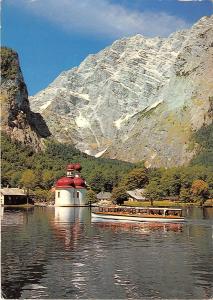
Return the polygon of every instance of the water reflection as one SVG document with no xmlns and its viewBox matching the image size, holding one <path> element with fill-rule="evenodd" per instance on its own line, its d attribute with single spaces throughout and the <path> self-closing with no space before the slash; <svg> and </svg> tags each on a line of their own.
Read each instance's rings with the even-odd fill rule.
<svg viewBox="0 0 213 300">
<path fill-rule="evenodd" d="M 23 225 L 27 223 L 29 214 L 34 212 L 33 211 L 34 207 L 26 208 L 20 208 L 16 207 L 10 208 L 1 207 L 1 226 L 10 226 Z"/>
<path fill-rule="evenodd" d="M 87 223 L 90 222 L 90 215 L 88 212 L 88 208 L 78 207 L 72 208 L 74 207 L 55 207 L 55 214 L 54 219 L 51 223 L 54 233 L 57 237 L 58 238 L 63 242 L 65 250 L 69 250 L 73 249 L 77 247 L 78 242 L 82 237 L 84 229 L 83 223 Z"/>
<path fill-rule="evenodd" d="M 193 208 L 195 207 L 188 207 L 184 209 L 183 208 L 184 214 L 188 219 L 188 220 L 192 219 L 195 220 L 200 220 L 204 219 L 209 220 L 207 219 L 213 220 L 213 208 L 209 207 Z"/>
<path fill-rule="evenodd" d="M 209 207 L 204 207 L 203 209 L 202 207 L 203 214 L 203 218 L 206 219 L 212 219 L 213 222 L 213 209 Z"/>
<path fill-rule="evenodd" d="M 84 222 L 84 223 L 90 220 L 90 214 L 88 214 L 88 208 L 84 207 L 55 207 L 55 219 L 54 217 L 55 222 L 66 223 L 71 223 L 80 222 L 80 223 Z"/>
<path fill-rule="evenodd" d="M 40 279 L 44 276 L 47 255 L 45 247 L 48 243 L 48 239 L 44 240 L 42 235 L 44 234 L 43 227 L 38 225 L 33 227 L 34 219 L 36 219 L 38 223 L 42 218 L 42 210 L 37 210 L 34 215 L 34 208 L 7 208 L 4 208 L 1 221 L 2 227 L 2 239 L 5 243 L 2 247 L 2 256 L 1 269 L 2 275 L 1 280 L 3 293 L 5 298 L 16 299 L 21 297 L 23 289 L 27 286 L 32 287 L 37 285 Z M 47 214 L 45 214 L 46 218 Z"/>
<path fill-rule="evenodd" d="M 100 219 L 97 221 L 93 221 L 93 225 L 99 228 L 112 230 L 114 232 L 128 232 L 140 234 L 149 234 L 155 231 L 169 232 L 170 231 L 177 232 L 181 232 L 183 228 L 183 225 L 181 224 L 176 223 L 172 224 L 166 223 L 165 224 L 159 223 L 151 223 L 145 222 L 147 223 L 142 223 L 128 222 L 130 223 L 115 221 L 100 221 Z"/>
<path fill-rule="evenodd" d="M 2 232 L 2 288 L 5 294 L 5 298 L 44 299 L 140 299 L 148 298 L 173 299 L 208 299 L 213 295 L 212 284 L 213 269 L 212 256 L 212 224 L 211 211 L 189 209 L 187 217 L 189 221 L 183 224 L 139 223 L 101 222 L 91 222 L 90 208 L 70 208 L 58 207 L 56 208 L 36 208 L 32 210 L 4 210 Z"/>
</svg>

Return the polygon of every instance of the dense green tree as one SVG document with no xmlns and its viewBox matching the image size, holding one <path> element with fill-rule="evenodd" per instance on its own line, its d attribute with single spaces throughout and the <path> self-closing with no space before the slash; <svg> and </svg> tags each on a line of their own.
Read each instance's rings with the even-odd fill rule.
<svg viewBox="0 0 213 300">
<path fill-rule="evenodd" d="M 36 188 L 35 190 L 34 188 L 33 194 L 36 200 L 38 201 L 38 200 L 42 202 L 45 202 L 50 201 L 54 199 L 54 193 L 53 193 L 49 190 L 42 189 L 40 188 Z"/>
<path fill-rule="evenodd" d="M 185 202 L 190 202 L 191 200 L 191 198 L 192 196 L 189 188 L 182 187 L 180 191 L 180 196 L 179 194 L 180 198 L 180 201 Z"/>
<path fill-rule="evenodd" d="M 151 204 L 152 206 L 153 204 L 153 200 L 156 200 L 161 199 L 163 193 L 159 186 L 158 182 L 154 181 L 151 181 L 146 187 L 145 194 L 144 194 L 146 198 L 146 199 L 150 200 Z"/>
<path fill-rule="evenodd" d="M 159 183 L 160 185 L 160 181 L 163 173 L 164 173 L 165 169 L 163 168 L 152 168 L 148 170 L 148 181 L 154 181 Z"/>
<path fill-rule="evenodd" d="M 102 173 L 99 172 L 98 174 L 97 172 L 91 180 L 91 184 L 90 185 L 93 190 L 98 193 L 99 192 L 103 190 L 104 190 L 105 179 Z"/>
<path fill-rule="evenodd" d="M 16 187 L 18 187 L 19 186 L 21 182 L 22 174 L 21 172 L 12 172 L 10 180 L 11 184 L 11 186 Z"/>
<path fill-rule="evenodd" d="M 21 181 L 20 179 L 20 181 L 23 186 L 24 187 L 28 189 L 30 189 L 35 188 L 38 183 L 38 178 L 35 173 L 35 172 L 31 171 L 33 170 L 28 169 L 26 170 L 22 173 Z"/>
<path fill-rule="evenodd" d="M 51 187 L 54 183 L 55 178 L 54 173 L 52 170 L 44 170 L 42 173 L 42 185 L 43 185 L 45 189 L 50 189 Z"/>
<path fill-rule="evenodd" d="M 139 188 L 143 188 L 148 181 L 147 170 L 144 168 L 136 168 L 132 170 L 123 178 L 122 182 L 121 180 L 121 185 L 125 186 L 126 188 L 126 190 L 133 190 Z"/>
<path fill-rule="evenodd" d="M 120 186 L 118 187 L 114 187 L 112 193 L 112 198 L 113 202 L 119 205 L 123 204 L 128 198 L 128 196 L 126 192 L 126 188 L 124 186 Z"/>
<path fill-rule="evenodd" d="M 181 187 L 188 188 L 190 188 L 195 176 L 195 175 L 191 168 L 185 169 L 187 168 L 183 168 L 182 170 L 181 177 Z"/>
<path fill-rule="evenodd" d="M 203 125 L 198 131 L 194 133 L 194 141 L 200 145 L 200 147 L 199 151 L 195 156 L 191 162 L 192 165 L 196 165 L 209 166 L 213 166 L 213 123 L 212 123 L 208 125 Z M 209 97 L 210 105 L 210 109 L 212 113 L 213 105 L 213 97 Z"/>
<path fill-rule="evenodd" d="M 198 179 L 198 180 L 193 181 L 191 189 L 192 196 L 195 200 L 200 202 L 200 204 L 204 204 L 203 203 L 208 197 L 208 185 L 205 181 L 201 180 Z"/>
<path fill-rule="evenodd" d="M 86 197 L 89 203 L 93 203 L 97 202 L 97 199 L 96 194 L 93 190 L 89 189 L 88 191 L 87 189 L 86 196 Z"/>
<path fill-rule="evenodd" d="M 160 180 L 160 184 L 163 196 L 167 197 L 168 196 L 174 196 L 179 195 L 181 186 L 181 182 L 179 173 L 177 169 L 172 168 L 164 171 Z"/>
<path fill-rule="evenodd" d="M 2 162 L 2 168 L 1 177 L 3 186 L 9 185 L 12 186 L 17 186 L 24 172 L 28 169 L 32 170 L 33 172 L 39 180 L 35 185 L 43 189 L 49 189 L 56 180 L 66 174 L 66 165 L 71 162 L 80 162 L 83 168 L 82 171 L 82 175 L 86 180 L 89 186 L 91 186 L 94 191 L 98 192 L 102 190 L 111 191 L 114 186 L 117 185 L 121 177 L 134 167 L 134 164 L 119 161 L 92 157 L 81 152 L 70 145 L 64 145 L 50 141 L 46 142 L 46 151 L 44 152 L 34 153 L 31 148 L 25 147 L 20 142 L 11 142 L 10 138 L 4 134 L 2 134 L 1 148 Z M 17 169 L 19 174 L 21 175 L 17 175 Z"/>
</svg>

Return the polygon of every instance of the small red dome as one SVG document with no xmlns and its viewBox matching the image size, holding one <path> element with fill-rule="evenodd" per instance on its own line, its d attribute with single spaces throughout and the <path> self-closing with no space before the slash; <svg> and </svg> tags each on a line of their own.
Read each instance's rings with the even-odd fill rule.
<svg viewBox="0 0 213 300">
<path fill-rule="evenodd" d="M 80 188 L 85 187 L 85 182 L 82 178 L 78 177 L 75 177 L 74 179 L 74 183 L 76 188 Z"/>
<path fill-rule="evenodd" d="M 74 170 L 75 168 L 75 164 L 68 164 L 67 167 L 67 171 Z"/>
<path fill-rule="evenodd" d="M 80 171 L 82 168 L 80 163 L 76 163 L 75 165 L 75 169 L 76 171 Z"/>
<path fill-rule="evenodd" d="M 70 186 L 74 186 L 74 179 L 69 177 L 63 177 L 59 179 L 56 183 L 56 187 L 61 187 Z"/>
</svg>

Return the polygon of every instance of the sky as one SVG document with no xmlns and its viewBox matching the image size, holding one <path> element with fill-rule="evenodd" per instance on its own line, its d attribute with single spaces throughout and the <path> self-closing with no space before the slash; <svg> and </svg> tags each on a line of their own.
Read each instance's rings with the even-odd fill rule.
<svg viewBox="0 0 213 300">
<path fill-rule="evenodd" d="M 213 0 L 2 0 L 1 3 L 2 16 L 1 45 L 12 48 L 18 52 L 21 66 L 25 81 L 27 85 L 29 94 L 33 95 L 48 86 L 61 72 L 77 66 L 90 54 L 96 53 L 113 43 L 117 39 L 137 34 L 141 34 L 147 37 L 159 36 L 166 37 L 173 32 L 182 29 L 189 28 L 203 16 L 213 14 Z"/>
</svg>

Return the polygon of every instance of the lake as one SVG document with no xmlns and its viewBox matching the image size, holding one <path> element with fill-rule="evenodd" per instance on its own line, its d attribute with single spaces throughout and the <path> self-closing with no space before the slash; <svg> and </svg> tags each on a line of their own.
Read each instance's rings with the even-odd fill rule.
<svg viewBox="0 0 213 300">
<path fill-rule="evenodd" d="M 4 298 L 41 299 L 141 299 L 147 298 L 154 299 L 209 299 L 213 297 L 213 208 L 188 208 L 183 212 L 187 217 L 187 222 L 183 224 L 132 223 L 106 222 L 91 222 L 90 208 L 35 207 L 27 209 L 2 208 L 2 229 L 1 240 L 2 244 L 1 257 L 1 279 Z"/>
</svg>

